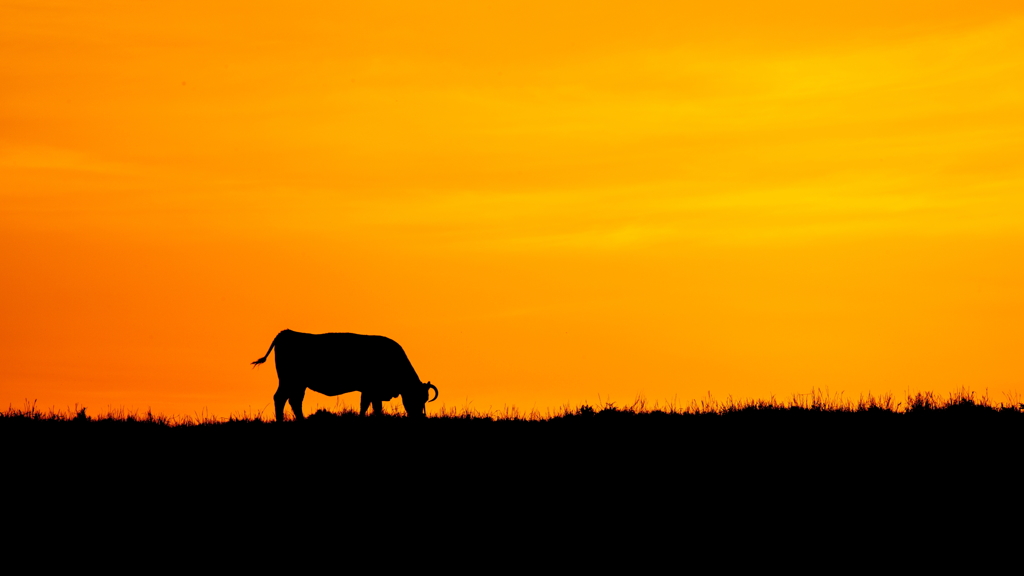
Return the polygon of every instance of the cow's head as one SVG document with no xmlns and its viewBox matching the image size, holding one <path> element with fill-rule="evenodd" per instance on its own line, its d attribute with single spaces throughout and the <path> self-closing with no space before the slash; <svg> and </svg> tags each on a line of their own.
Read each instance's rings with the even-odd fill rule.
<svg viewBox="0 0 1024 576">
<path fill-rule="evenodd" d="M 406 412 L 409 417 L 425 417 L 425 403 L 435 401 L 439 395 L 438 388 L 429 382 L 415 386 L 411 389 L 402 393 L 402 399 Z M 434 390 L 434 395 L 433 399 L 429 399 L 429 391 Z"/>
</svg>

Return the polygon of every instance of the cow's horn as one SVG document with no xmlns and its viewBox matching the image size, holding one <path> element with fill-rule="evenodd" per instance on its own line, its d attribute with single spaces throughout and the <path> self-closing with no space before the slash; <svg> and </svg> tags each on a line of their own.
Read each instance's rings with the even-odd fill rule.
<svg viewBox="0 0 1024 576">
<path fill-rule="evenodd" d="M 428 382 L 426 385 L 428 388 L 428 390 L 431 389 L 435 392 L 435 395 L 433 399 L 429 400 L 429 402 L 432 402 L 436 400 L 439 395 L 439 392 L 437 387 Z"/>
</svg>

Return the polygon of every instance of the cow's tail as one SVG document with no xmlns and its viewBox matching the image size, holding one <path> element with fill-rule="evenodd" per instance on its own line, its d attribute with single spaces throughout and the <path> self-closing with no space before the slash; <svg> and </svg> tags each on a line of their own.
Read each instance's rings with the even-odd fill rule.
<svg viewBox="0 0 1024 576">
<path fill-rule="evenodd" d="M 277 341 L 277 337 L 275 337 L 270 346 L 270 347 L 265 355 L 257 360 L 251 363 L 254 368 L 259 365 L 264 363 L 275 346 Z"/>
</svg>

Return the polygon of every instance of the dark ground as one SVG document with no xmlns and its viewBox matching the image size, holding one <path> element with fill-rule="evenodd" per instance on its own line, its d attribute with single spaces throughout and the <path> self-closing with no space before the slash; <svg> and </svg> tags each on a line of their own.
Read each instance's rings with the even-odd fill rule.
<svg viewBox="0 0 1024 576">
<path fill-rule="evenodd" d="M 484 419 L 371 417 L 319 413 L 302 422 L 269 423 L 244 421 L 174 427 L 146 421 L 0 418 L 0 434 L 8 451 L 5 491 L 9 502 L 67 522 L 69 518 L 121 517 L 142 531 L 186 533 L 194 526 L 216 538 L 219 525 L 231 534 L 243 527 L 282 528 L 299 540 L 387 534 L 400 549 L 413 534 L 431 534 L 430 543 L 456 560 L 484 546 L 495 554 L 545 546 L 593 559 L 629 544 L 636 555 L 701 553 L 704 545 L 762 546 L 780 553 L 855 554 L 858 546 L 871 550 L 929 545 L 928 554 L 943 552 L 943 541 L 959 550 L 967 540 L 994 531 L 993 537 L 1020 538 L 1022 412 L 976 408 L 958 410 L 833 412 L 806 410 L 744 410 L 723 414 L 667 414 L 620 411 L 582 412 L 546 421 L 493 421 Z"/>
</svg>

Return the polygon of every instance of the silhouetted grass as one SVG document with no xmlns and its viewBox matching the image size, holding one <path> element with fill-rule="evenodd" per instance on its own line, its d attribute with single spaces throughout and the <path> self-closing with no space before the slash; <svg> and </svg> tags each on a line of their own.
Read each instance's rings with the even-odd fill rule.
<svg viewBox="0 0 1024 576">
<path fill-rule="evenodd" d="M 736 399 L 730 396 L 721 402 L 709 396 L 686 405 L 650 403 L 640 396 L 627 406 L 608 401 L 598 405 L 584 404 L 542 413 L 536 410 L 526 413 L 514 407 L 486 410 L 442 406 L 430 411 L 427 421 L 442 422 L 548 422 L 676 422 L 692 419 L 724 418 L 729 421 L 746 418 L 785 420 L 811 414 L 834 418 L 847 418 L 853 415 L 904 418 L 925 415 L 952 418 L 1014 417 L 1024 415 L 1024 404 L 1016 401 L 996 403 L 967 389 L 961 389 L 944 397 L 932 392 L 918 392 L 898 402 L 893 394 L 860 396 L 856 401 L 818 390 L 796 395 L 784 402 L 774 397 L 766 399 Z M 18 423 L 80 424 L 89 423 L 102 426 L 123 425 L 171 428 L 194 428 L 262 426 L 274 423 L 271 415 L 263 411 L 251 411 L 219 418 L 204 412 L 192 415 L 174 416 L 116 408 L 94 415 L 89 414 L 87 408 L 77 405 L 63 409 L 40 410 L 36 404 L 27 402 L 23 408 L 10 407 L 0 413 L 0 425 Z M 400 407 L 387 405 L 382 414 L 363 420 L 354 409 L 316 410 L 306 420 L 320 426 L 356 422 L 364 420 L 379 422 L 405 420 Z M 286 421 L 295 422 L 288 413 Z"/>
<path fill-rule="evenodd" d="M 816 392 L 783 400 L 700 399 L 685 405 L 646 402 L 642 397 L 623 405 L 608 401 L 563 408 L 543 414 L 509 407 L 489 411 L 432 406 L 429 419 L 406 419 L 395 401 L 378 417 L 360 417 L 354 410 L 314 410 L 304 422 L 273 423 L 265 412 L 249 412 L 218 419 L 206 413 L 177 417 L 119 409 L 94 414 L 80 406 L 42 411 L 33 404 L 0 412 L 0 435 L 8 449 L 8 494 L 25 502 L 60 502 L 69 491 L 88 501 L 143 512 L 149 507 L 190 520 L 234 502 L 256 525 L 264 508 L 300 515 L 307 496 L 319 496 L 314 526 L 326 515 L 361 529 L 366 518 L 462 518 L 466 523 L 478 514 L 531 519 L 530 526 L 597 527 L 626 530 L 663 525 L 665 518 L 681 518 L 681 525 L 726 535 L 739 526 L 771 520 L 773 532 L 794 518 L 818 518 L 812 525 L 844 530 L 855 525 L 823 519 L 873 515 L 873 530 L 890 525 L 901 534 L 938 524 L 929 508 L 959 495 L 1003 494 L 1016 479 L 1019 447 L 1024 437 L 1024 412 L 1020 404 L 994 403 L 984 396 L 961 390 L 946 397 L 923 392 L 898 400 L 891 395 L 846 400 L 841 395 Z M 353 499 L 354 511 L 333 512 L 335 495 Z M 960 515 L 975 509 L 958 499 L 949 509 Z"/>
</svg>

